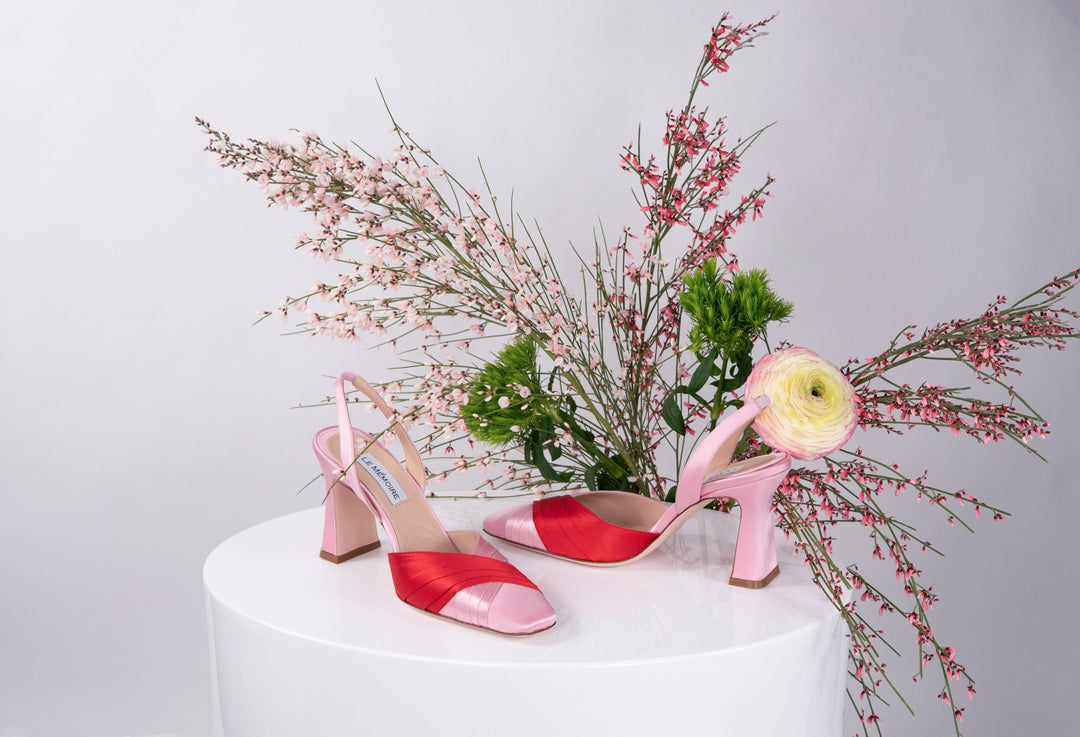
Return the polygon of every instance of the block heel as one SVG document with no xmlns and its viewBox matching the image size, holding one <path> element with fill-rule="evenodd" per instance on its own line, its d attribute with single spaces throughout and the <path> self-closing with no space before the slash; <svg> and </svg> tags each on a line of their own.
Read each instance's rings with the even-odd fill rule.
<svg viewBox="0 0 1080 737">
<path fill-rule="evenodd" d="M 763 588 L 779 574 L 776 552 L 772 508 L 772 492 L 778 484 L 773 484 L 767 489 L 755 489 L 757 494 L 740 498 L 733 495 L 740 508 L 740 521 L 732 573 L 729 579 L 730 585 L 753 589 Z"/>
<path fill-rule="evenodd" d="M 368 508 L 342 481 L 340 473 L 324 466 L 323 473 L 328 493 L 325 503 L 324 529 L 320 557 L 335 564 L 341 563 L 380 548 L 376 519 Z"/>
</svg>

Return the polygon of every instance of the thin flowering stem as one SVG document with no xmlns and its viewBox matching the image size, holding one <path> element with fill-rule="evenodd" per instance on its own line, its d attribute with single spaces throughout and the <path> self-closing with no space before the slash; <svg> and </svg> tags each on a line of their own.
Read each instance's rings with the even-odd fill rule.
<svg viewBox="0 0 1080 737">
<path fill-rule="evenodd" d="M 980 317 L 937 324 L 918 335 L 912 325 L 899 332 L 884 352 L 864 362 L 850 361 L 845 368 L 856 387 L 860 425 L 892 432 L 923 426 L 994 442 L 1007 437 L 1027 447 L 1028 439 L 1048 433 L 1044 418 L 1002 378 L 1019 373 L 1015 350 L 1030 345 L 1059 349 L 1077 334 L 1071 323 L 1077 313 L 1060 306 L 1061 296 L 1077 284 L 1076 270 L 1011 304 L 999 296 Z M 877 603 L 880 614 L 900 616 L 915 630 L 919 656 L 916 679 L 926 676 L 924 666 L 936 658 L 943 685 L 939 698 L 949 705 L 956 734 L 965 709 L 955 703 L 952 680 L 972 679 L 956 660 L 954 649 L 941 643 L 934 632 L 929 615 L 938 598 L 932 587 L 920 583 L 922 574 L 906 552 L 911 544 L 937 553 L 933 545 L 918 536 L 913 527 L 884 512 L 874 497 L 889 489 L 899 496 L 907 488 L 943 511 L 949 523 L 973 529 L 949 502 L 970 508 L 976 518 L 983 510 L 1002 520 L 1008 513 L 963 491 L 950 492 L 927 483 L 925 474 L 910 478 L 895 465 L 857 451 L 841 451 L 847 460 L 824 458 L 825 470 L 796 469 L 776 499 L 783 529 L 794 537 L 823 590 L 835 592 L 844 575 L 832 561 L 833 538 L 826 530 L 839 524 L 856 523 L 867 528 L 867 538 L 873 545 L 870 558 L 892 559 L 904 595 L 917 603 L 910 611 L 853 568 L 847 572 L 861 593 L 860 601 Z M 871 724 L 880 732 L 873 701 L 885 703 L 877 688 L 879 680 L 899 695 L 872 643 L 880 636 L 857 611 L 855 600 L 844 614 L 852 634 L 852 676 L 859 684 L 859 702 L 851 697 L 866 734 Z M 1009 402 L 995 402 L 970 394 L 972 387 L 946 387 L 925 383 L 915 387 L 889 378 L 890 371 L 918 360 L 950 360 L 967 365 L 982 384 L 1005 390 Z"/>
<path fill-rule="evenodd" d="M 901 331 L 886 350 L 874 358 L 867 359 L 860 365 L 850 360 L 847 366 L 852 383 L 857 386 L 869 381 L 886 370 L 928 357 L 936 351 L 947 350 L 979 375 L 984 382 L 1017 373 L 1015 351 L 1020 347 L 1032 345 L 1057 350 L 1064 349 L 1066 339 L 1078 337 L 1069 321 L 1077 319 L 1077 313 L 1059 306 L 1065 295 L 1075 287 L 1080 277 L 1080 268 L 1055 279 L 1010 305 L 1004 297 L 997 297 L 980 316 L 964 320 L 955 320 L 929 327 L 917 338 L 914 325 Z M 903 336 L 911 342 L 898 344 Z"/>
</svg>

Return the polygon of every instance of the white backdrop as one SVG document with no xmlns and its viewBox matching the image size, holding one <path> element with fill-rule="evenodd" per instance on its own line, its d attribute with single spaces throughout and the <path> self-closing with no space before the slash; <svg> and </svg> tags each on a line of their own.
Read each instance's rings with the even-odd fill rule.
<svg viewBox="0 0 1080 737">
<path fill-rule="evenodd" d="M 328 376 L 350 367 L 378 377 L 389 358 L 357 347 L 283 336 L 281 325 L 249 326 L 256 312 L 300 291 L 313 279 L 312 262 L 291 249 L 291 236 L 307 226 L 301 215 L 266 210 L 256 188 L 215 166 L 192 119 L 200 115 L 236 136 L 285 137 L 293 127 L 387 151 L 392 144 L 373 80 L 378 77 L 399 119 L 461 177 L 477 181 L 477 153 L 496 187 L 544 225 L 550 243 L 587 242 L 598 214 L 611 231 L 633 218 L 629 179 L 617 167 L 619 149 L 643 122 L 646 141 L 659 138 L 664 110 L 680 104 L 704 39 L 723 8 L 712 3 L 606 2 L 189 2 L 20 3 L 6 6 L 0 32 L 2 215 L 0 352 L 0 737 L 203 735 L 209 730 L 209 668 L 200 575 L 202 560 L 218 542 L 251 524 L 319 503 L 318 492 L 295 493 L 316 471 L 308 446 L 314 430 L 332 421 L 326 411 L 289 409 L 328 392 Z M 711 86 L 706 100 L 742 133 L 777 121 L 747 158 L 746 186 L 767 170 L 778 178 L 764 220 L 745 227 L 732 243 L 744 266 L 766 266 L 797 313 L 778 333 L 836 360 L 876 353 L 900 326 L 975 314 L 998 293 L 1017 296 L 1080 264 L 1080 145 L 1075 134 L 1080 104 L 1080 13 L 1074 0 L 976 3 L 739 2 L 730 7 L 742 21 L 781 11 L 768 36 Z M 1056 434 L 1040 445 L 1051 466 L 1006 447 L 985 448 L 943 436 L 912 436 L 889 447 L 948 487 L 964 487 L 1016 513 L 1003 525 L 982 520 L 974 537 L 931 521 L 929 534 L 950 556 L 924 562 L 944 601 L 937 609 L 938 629 L 979 682 L 965 725 L 970 735 L 1071 734 L 1078 656 L 1074 531 L 1080 510 L 1071 468 L 1080 439 L 1079 345 L 1064 354 L 1033 353 L 1019 386 L 1050 419 Z M 916 718 L 896 709 L 885 723 L 887 735 L 948 734 L 947 713 L 924 690 Z M 909 658 L 891 663 L 901 683 L 916 668 Z"/>
</svg>

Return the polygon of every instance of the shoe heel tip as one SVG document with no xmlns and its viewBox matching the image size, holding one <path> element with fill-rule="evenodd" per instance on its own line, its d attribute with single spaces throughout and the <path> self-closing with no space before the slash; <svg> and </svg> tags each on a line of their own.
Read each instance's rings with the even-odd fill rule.
<svg viewBox="0 0 1080 737">
<path fill-rule="evenodd" d="M 320 549 L 320 558 L 336 564 L 339 564 L 379 548 L 381 544 L 377 539 L 375 542 L 340 555 L 336 555 Z"/>
<path fill-rule="evenodd" d="M 760 589 L 765 587 L 779 575 L 779 566 L 777 565 L 772 571 L 763 578 L 759 580 L 750 580 L 737 578 L 733 576 L 729 578 L 729 585 L 752 589 Z"/>
</svg>

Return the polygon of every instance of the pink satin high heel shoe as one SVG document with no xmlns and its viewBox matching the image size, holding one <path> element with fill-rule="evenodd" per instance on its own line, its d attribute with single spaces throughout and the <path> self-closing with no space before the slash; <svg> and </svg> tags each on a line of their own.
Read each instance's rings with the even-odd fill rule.
<svg viewBox="0 0 1080 737">
<path fill-rule="evenodd" d="M 547 629 L 555 624 L 555 613 L 537 586 L 508 562 L 496 548 L 471 531 L 447 533 L 425 498 L 426 473 L 418 452 L 405 430 L 396 423 L 392 426 L 405 452 L 406 467 L 369 434 L 352 427 L 343 383 L 348 380 L 371 400 L 390 420 L 394 411 L 366 381 L 351 373 L 344 373 L 334 383 L 339 425 L 319 430 L 312 443 L 328 489 L 321 557 L 337 564 L 380 547 L 376 519 L 386 532 L 392 551 L 387 556 L 397 596 L 408 605 L 456 622 L 509 635 L 528 635 Z"/>
<path fill-rule="evenodd" d="M 597 491 L 550 497 L 496 512 L 485 519 L 483 529 L 495 537 L 528 548 L 573 561 L 598 566 L 618 565 L 639 559 L 658 547 L 696 511 L 716 499 L 727 498 L 737 501 L 741 515 L 730 585 L 761 589 L 778 575 L 772 514 L 772 495 L 792 465 L 788 454 L 780 452 L 732 462 L 735 447 L 747 427 L 769 403 L 768 397 L 762 396 L 749 401 L 720 424 L 700 443 L 681 472 L 674 505 L 622 491 Z"/>
</svg>

